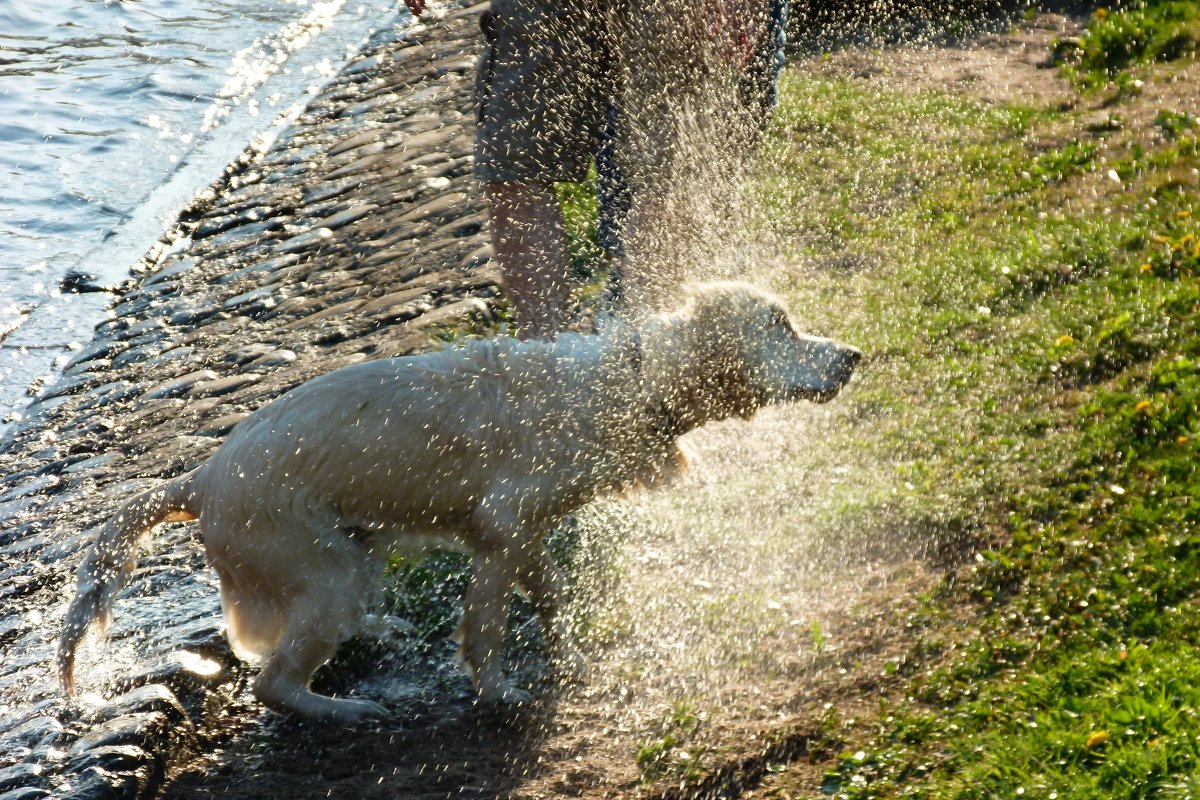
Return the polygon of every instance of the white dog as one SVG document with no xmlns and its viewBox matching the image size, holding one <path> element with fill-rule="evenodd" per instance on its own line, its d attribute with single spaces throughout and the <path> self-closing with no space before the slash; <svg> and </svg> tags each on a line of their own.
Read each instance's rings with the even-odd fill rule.
<svg viewBox="0 0 1200 800">
<path fill-rule="evenodd" d="M 852 347 L 798 333 L 778 300 L 747 285 L 729 283 L 696 287 L 682 311 L 652 318 L 637 332 L 615 323 L 600 335 L 562 334 L 552 341 L 484 340 L 420 355 L 361 363 L 317 377 L 244 419 L 205 465 L 130 500 L 104 528 L 80 569 L 77 593 L 67 614 L 58 656 L 59 680 L 72 695 L 75 651 L 92 621 L 108 624 L 114 599 L 134 567 L 136 545 L 161 521 L 199 519 L 206 555 L 218 574 L 229 640 L 240 657 L 266 660 L 253 691 L 263 704 L 304 717 L 349 722 L 385 713 L 381 705 L 362 699 L 335 699 L 309 691 L 310 677 L 363 622 L 370 587 L 387 553 L 435 543 L 465 547 L 474 553 L 473 573 L 459 630 L 462 657 L 483 701 L 522 702 L 530 696 L 508 682 L 500 664 L 513 588 L 524 589 L 550 632 L 560 599 L 559 572 L 542 548 L 542 537 L 558 520 L 599 494 L 650 481 L 678 465 L 678 436 L 711 420 L 750 415 L 766 404 L 800 399 L 829 400 L 847 382 L 862 353 Z"/>
</svg>

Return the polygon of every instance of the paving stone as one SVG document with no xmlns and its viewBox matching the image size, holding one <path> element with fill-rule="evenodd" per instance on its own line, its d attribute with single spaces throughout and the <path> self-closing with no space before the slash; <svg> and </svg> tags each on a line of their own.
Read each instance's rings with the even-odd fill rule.
<svg viewBox="0 0 1200 800">
<path fill-rule="evenodd" d="M 189 398 L 202 397 L 215 397 L 232 393 L 255 383 L 262 379 L 262 375 L 255 373 L 245 373 L 208 381 L 198 382 L 188 390 L 186 394 Z"/>
<path fill-rule="evenodd" d="M 145 279 L 144 283 L 150 285 L 165 282 L 183 275 L 194 267 L 197 259 L 189 257 L 174 259 L 168 264 L 160 268 Z"/>
<path fill-rule="evenodd" d="M 249 362 L 248 366 L 253 369 L 267 370 L 285 366 L 292 363 L 297 359 L 297 355 L 294 351 L 286 349 L 279 349 L 268 352 Z"/>
<path fill-rule="evenodd" d="M 185 375 L 157 385 L 149 389 L 143 396 L 147 399 L 157 399 L 181 396 L 187 393 L 197 384 L 208 381 L 214 381 L 220 377 L 217 373 L 211 370 L 205 369 L 192 372 Z"/>
<path fill-rule="evenodd" d="M 267 307 L 275 304 L 279 287 L 274 283 L 230 298 L 222 303 L 222 308 L 228 310 L 236 309 L 240 307 L 257 305 Z"/>
<path fill-rule="evenodd" d="M 186 733 L 175 726 L 172 721 L 172 715 L 159 711 L 127 714 L 107 720 L 96 726 L 74 742 L 68 751 L 72 757 L 97 748 L 118 745 L 127 745 L 145 748 L 153 748 L 155 744 L 179 733 Z"/>
<path fill-rule="evenodd" d="M 0 797 L 4 797 L 4 793 L 23 788 L 40 788 L 46 784 L 45 767 L 37 763 L 19 763 L 0 770 Z"/>
<path fill-rule="evenodd" d="M 202 436 L 220 437 L 225 435 L 236 425 L 246 418 L 250 414 L 242 412 L 223 415 L 213 420 L 204 423 L 196 429 L 195 434 Z"/>
<path fill-rule="evenodd" d="M 95 767 L 107 772 L 130 773 L 148 767 L 154 760 L 147 751 L 139 747 L 131 745 L 110 745 L 87 750 L 68 759 L 64 769 L 66 773 L 80 773 Z"/>
<path fill-rule="evenodd" d="M 118 380 L 95 388 L 86 393 L 86 399 L 79 406 L 80 412 L 96 408 L 101 408 L 121 402 L 140 393 L 140 389 L 137 385 L 125 380 Z"/>
<path fill-rule="evenodd" d="M 39 800 L 50 796 L 50 792 L 44 789 L 36 787 L 23 787 L 0 794 L 0 800 Z"/>
<path fill-rule="evenodd" d="M 474 20 L 461 22 L 452 37 L 443 22 L 411 32 L 412 41 L 380 43 L 352 63 L 277 140 L 265 158 L 231 164 L 213 199 L 184 214 L 183 232 L 165 236 L 147 255 L 139 282 L 119 299 L 116 318 L 98 325 L 93 342 L 72 355 L 63 382 L 48 390 L 41 406 L 0 443 L 0 488 L 15 498 L 0 508 L 0 604 L 57 609 L 72 587 L 69 575 L 79 554 L 120 500 L 200 462 L 247 411 L 321 370 L 429 347 L 427 329 L 491 314 L 483 295 L 495 290 L 495 277 L 477 269 L 488 262 L 483 208 L 472 170 Z M 164 653 L 121 682 L 130 692 L 93 717 L 54 717 L 64 711 L 46 668 L 57 632 L 22 614 L 0 618 L 0 703 L 13 726 L 0 719 L 0 751 L 5 759 L 41 757 L 50 780 L 39 786 L 16 786 L 17 791 L 76 798 L 153 797 L 168 763 L 196 739 L 178 700 L 212 714 L 225 692 L 210 690 L 240 673 L 224 635 L 214 587 L 197 581 L 198 599 L 191 611 L 147 628 L 146 651 Z M 187 526 L 166 526 L 158 534 L 159 551 L 144 562 L 143 590 L 195 580 L 199 553 Z M 51 747 L 71 752 L 70 759 L 54 762 Z"/>
<path fill-rule="evenodd" d="M 369 216 L 380 209 L 379 205 L 372 203 L 365 203 L 360 205 L 356 205 L 320 220 L 317 224 L 323 229 L 334 230 Z"/>
<path fill-rule="evenodd" d="M 54 487 L 60 483 L 60 478 L 55 475 L 42 475 L 27 481 L 0 494 L 0 503 L 9 502 L 32 496 L 36 494 L 41 494 Z"/>
<path fill-rule="evenodd" d="M 165 658 L 130 675 L 120 678 L 116 683 L 117 690 L 125 690 L 153 684 L 166 686 L 179 697 L 185 697 L 221 685 L 226 679 L 228 672 L 228 663 L 198 652 L 180 649 L 168 654 Z"/>
<path fill-rule="evenodd" d="M 45 716 L 39 716 L 28 720 L 3 734 L 2 740 L 5 747 L 23 747 L 31 749 L 44 740 L 51 737 L 56 737 L 63 732 L 64 728 L 61 722 L 53 717 Z"/>
<path fill-rule="evenodd" d="M 111 772 L 96 766 L 92 766 L 70 776 L 71 780 L 53 793 L 56 800 L 129 800 L 141 796 L 148 785 L 150 776 L 141 772 Z"/>
<path fill-rule="evenodd" d="M 119 453 L 109 452 L 81 460 L 73 463 L 64 469 L 63 472 L 69 474 L 77 474 L 84 473 L 105 468 L 120 460 L 122 457 Z"/>
<path fill-rule="evenodd" d="M 188 727 L 192 725 L 190 718 L 174 694 L 165 685 L 149 683 L 129 690 L 119 696 L 112 699 L 89 716 L 88 722 L 107 722 L 117 718 L 143 713 L 158 712 L 174 718 L 174 724 Z"/>
</svg>

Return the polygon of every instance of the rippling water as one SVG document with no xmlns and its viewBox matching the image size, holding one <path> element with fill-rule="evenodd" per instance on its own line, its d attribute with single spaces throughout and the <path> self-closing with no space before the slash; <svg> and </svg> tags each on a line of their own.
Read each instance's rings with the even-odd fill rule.
<svg viewBox="0 0 1200 800">
<path fill-rule="evenodd" d="M 72 270 L 98 275 L 101 283 L 116 283 L 161 234 L 176 212 L 256 137 L 273 128 L 282 115 L 296 111 L 370 36 L 389 35 L 404 21 L 395 0 L 0 0 L 0 432 L 28 401 L 30 386 L 48 375 L 69 346 L 88 341 L 110 298 L 103 295 L 60 295 L 61 276 Z"/>
</svg>

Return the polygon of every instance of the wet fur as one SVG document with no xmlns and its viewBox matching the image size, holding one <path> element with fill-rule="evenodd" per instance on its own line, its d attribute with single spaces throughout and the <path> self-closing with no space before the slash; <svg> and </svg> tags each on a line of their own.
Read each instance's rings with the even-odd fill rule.
<svg viewBox="0 0 1200 800">
<path fill-rule="evenodd" d="M 509 683 L 500 664 L 511 592 L 521 587 L 551 633 L 561 594 L 559 572 L 542 547 L 542 535 L 563 517 L 599 494 L 654 481 L 679 468 L 678 436 L 710 420 L 750 415 L 767 403 L 831 397 L 847 381 L 859 355 L 852 348 L 797 333 L 777 299 L 740 283 L 699 286 L 679 312 L 652 318 L 637 332 L 612 323 L 602 335 L 563 334 L 551 342 L 496 338 L 416 356 L 367 362 L 332 372 L 300 386 L 242 421 L 206 464 L 129 501 L 104 528 L 80 570 L 78 589 L 67 616 L 57 664 L 63 687 L 71 693 L 74 653 L 92 621 L 108 622 L 114 598 L 132 570 L 137 545 L 155 524 L 168 519 L 198 519 L 208 559 L 219 575 L 229 640 L 241 658 L 264 662 L 254 693 L 266 705 L 308 718 L 350 721 L 385 713 L 375 702 L 318 696 L 307 689 L 312 675 L 363 622 L 369 589 L 388 553 L 448 543 L 474 552 L 473 572 L 459 631 L 462 655 L 483 700 L 521 702 L 529 696 Z"/>
</svg>

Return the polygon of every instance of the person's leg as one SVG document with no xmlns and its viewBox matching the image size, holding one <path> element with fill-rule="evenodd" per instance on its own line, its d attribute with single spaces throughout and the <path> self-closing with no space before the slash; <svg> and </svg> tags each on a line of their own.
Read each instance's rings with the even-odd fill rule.
<svg viewBox="0 0 1200 800">
<path fill-rule="evenodd" d="M 598 42 L 598 1 L 586 0 L 493 0 L 487 26 L 488 44 L 479 62 L 475 173 L 483 183 L 489 210 L 494 256 L 516 317 L 521 338 L 550 337 L 566 324 L 573 284 L 566 235 L 553 184 L 585 179 L 603 122 L 602 42 Z"/>
<path fill-rule="evenodd" d="M 506 183 L 490 182 L 485 185 L 485 195 L 489 210 L 494 256 L 515 314 L 519 336 L 525 339 L 551 337 L 563 327 L 571 291 L 570 266 L 566 235 L 556 194 L 552 185 L 535 183 Z"/>
</svg>

